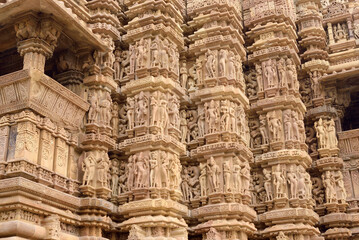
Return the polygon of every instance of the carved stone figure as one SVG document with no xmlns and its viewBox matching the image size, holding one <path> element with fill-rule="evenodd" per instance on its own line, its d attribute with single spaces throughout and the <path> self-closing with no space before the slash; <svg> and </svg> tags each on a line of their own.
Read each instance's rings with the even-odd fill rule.
<svg viewBox="0 0 359 240">
<path fill-rule="evenodd" d="M 149 166 L 150 168 L 150 187 L 161 187 L 161 174 L 158 159 L 158 152 L 155 151 L 150 154 Z"/>
<path fill-rule="evenodd" d="M 268 88 L 272 88 L 276 87 L 276 73 L 273 65 L 272 60 L 267 60 L 269 61 L 265 62 L 264 71 L 264 75 L 267 82 L 267 84 Z"/>
<path fill-rule="evenodd" d="M 264 181 L 264 187 L 266 194 L 266 200 L 268 201 L 272 201 L 273 199 L 272 176 L 271 171 L 266 169 L 263 169 Z"/>
<path fill-rule="evenodd" d="M 206 197 L 207 195 L 207 165 L 203 165 L 202 164 L 199 178 L 201 193 L 201 197 Z"/>
<path fill-rule="evenodd" d="M 214 100 L 211 100 L 211 101 L 206 109 L 206 121 L 208 128 L 208 133 L 215 133 L 218 129 L 217 130 L 217 126 L 219 119 L 218 108 L 217 108 L 215 103 Z"/>
<path fill-rule="evenodd" d="M 285 60 L 282 58 L 278 61 L 277 70 L 278 68 L 279 78 L 280 87 L 288 87 L 287 76 L 286 67 L 285 69 L 286 64 Z"/>
<path fill-rule="evenodd" d="M 273 183 L 275 190 L 275 194 L 276 198 L 282 198 L 286 197 L 286 191 L 285 193 L 286 187 L 286 182 L 285 177 L 282 170 L 280 165 L 277 165 L 272 172 L 273 179 Z"/>
<path fill-rule="evenodd" d="M 268 118 L 268 122 L 269 128 L 273 141 L 280 141 L 281 139 L 282 122 L 275 113 L 274 115 L 270 115 Z"/>
<path fill-rule="evenodd" d="M 233 158 L 233 187 L 234 191 L 239 193 L 242 191 L 242 187 L 241 170 L 241 163 L 238 157 L 236 156 L 234 157 Z"/>
<path fill-rule="evenodd" d="M 189 201 L 191 197 L 189 185 L 189 175 L 187 167 L 183 168 L 182 181 L 181 185 L 181 189 L 183 196 L 183 200 L 185 201 Z"/>
<path fill-rule="evenodd" d="M 226 74 L 227 60 L 228 50 L 222 49 L 219 52 L 219 76 L 225 76 Z"/>
<path fill-rule="evenodd" d="M 95 123 L 97 120 L 99 112 L 98 103 L 97 95 L 94 91 L 92 94 L 89 94 L 89 100 L 90 106 L 89 110 L 88 119 L 89 123 Z"/>
<path fill-rule="evenodd" d="M 134 98 L 130 97 L 128 97 L 127 100 L 127 115 L 128 125 L 128 129 L 133 129 L 135 125 L 135 102 Z"/>
<path fill-rule="evenodd" d="M 232 175 L 231 167 L 229 162 L 228 160 L 223 163 L 223 168 L 224 184 L 224 191 L 229 192 L 231 191 Z"/>
<path fill-rule="evenodd" d="M 95 176 L 96 161 L 91 152 L 87 157 L 86 156 L 82 165 L 82 169 L 84 172 L 83 181 L 83 185 L 93 185 L 94 176 Z"/>
<path fill-rule="evenodd" d="M 294 168 L 294 166 L 292 166 L 291 165 L 290 170 L 287 174 L 287 179 L 290 186 L 291 199 L 296 198 L 297 198 L 298 192 L 298 182 L 297 173 Z"/>
<path fill-rule="evenodd" d="M 220 167 L 218 166 L 213 157 L 212 157 L 208 160 L 207 167 L 207 173 L 209 184 L 210 190 L 211 192 L 215 192 L 219 191 L 219 186 L 220 182 L 219 181 L 219 177 L 221 173 Z"/>
<path fill-rule="evenodd" d="M 180 72 L 181 86 L 186 89 L 187 88 L 187 84 L 188 76 L 187 71 L 186 62 L 183 62 L 182 65 L 181 69 L 180 67 Z"/>
<path fill-rule="evenodd" d="M 148 107 L 148 100 L 147 96 L 145 96 L 144 92 L 141 91 L 137 96 L 136 94 L 136 100 L 137 104 L 136 111 L 136 121 L 138 126 L 145 125 L 146 125 L 147 121 Z"/>
<path fill-rule="evenodd" d="M 145 157 L 143 156 L 143 152 L 140 152 L 138 156 L 137 160 L 135 163 L 134 169 L 135 183 L 135 187 L 138 188 L 146 187 L 148 180 L 149 179 L 146 179 L 148 166 Z"/>
<path fill-rule="evenodd" d="M 335 179 L 331 171 L 324 171 L 326 172 L 322 175 L 322 179 L 323 185 L 325 188 L 325 198 L 327 203 L 333 203 L 337 201 L 337 196 L 335 186 Z"/>
<path fill-rule="evenodd" d="M 187 135 L 188 129 L 187 116 L 187 114 L 185 110 L 181 110 L 180 115 L 181 115 L 180 118 L 180 122 L 181 138 L 181 142 L 186 142 Z"/>
<path fill-rule="evenodd" d="M 118 195 L 118 183 L 119 177 L 118 179 L 119 171 L 119 162 L 117 160 L 113 160 L 112 162 L 111 169 L 111 183 L 112 195 Z"/>
<path fill-rule="evenodd" d="M 214 52 L 209 49 L 208 50 L 205 55 L 206 59 L 206 65 L 205 63 L 206 74 L 206 78 L 214 78 L 215 76 L 216 60 Z"/>
</svg>

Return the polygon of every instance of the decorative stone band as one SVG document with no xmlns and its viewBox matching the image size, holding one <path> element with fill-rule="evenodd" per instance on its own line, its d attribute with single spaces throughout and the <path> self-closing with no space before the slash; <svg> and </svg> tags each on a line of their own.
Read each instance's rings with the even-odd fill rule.
<svg viewBox="0 0 359 240">
<path fill-rule="evenodd" d="M 254 210 L 250 207 L 249 206 L 237 203 L 221 203 L 223 204 L 208 205 L 198 208 L 192 210 L 192 216 L 197 218 L 201 221 L 203 220 L 218 219 L 218 213 L 222 216 L 226 216 L 228 218 L 234 218 L 238 220 L 243 220 L 247 222 L 252 222 L 257 216 L 255 210 Z M 254 226 L 251 228 L 255 230 Z"/>
<path fill-rule="evenodd" d="M 127 96 L 133 96 L 142 91 L 151 91 L 157 88 L 160 89 L 171 89 L 171 92 L 176 94 L 179 96 L 184 96 L 185 92 L 178 82 L 173 81 L 169 81 L 169 79 L 165 77 L 161 76 L 157 77 L 150 76 L 148 77 L 129 82 L 123 87 L 122 88 L 122 93 L 127 94 Z"/>
<path fill-rule="evenodd" d="M 233 10 L 236 14 L 237 17 L 241 16 L 241 5 L 239 1 L 229 0 L 220 1 L 214 0 L 194 0 L 189 3 L 187 13 L 188 11 L 188 15 L 192 15 L 197 14 L 200 12 L 210 11 L 210 9 L 220 8 L 224 8 L 226 12 L 230 9 L 234 9 Z"/>
<path fill-rule="evenodd" d="M 118 149 L 125 151 L 135 152 L 137 148 L 142 150 L 145 149 L 145 146 L 149 146 L 147 147 L 152 148 L 155 146 L 167 146 L 171 149 L 172 153 L 173 151 L 177 152 L 181 154 L 185 152 L 186 148 L 184 144 L 178 141 L 174 138 L 172 136 L 164 135 L 160 135 L 146 134 L 148 135 L 133 138 L 129 139 L 127 139 L 119 144 Z"/>
<path fill-rule="evenodd" d="M 308 153 L 302 150 L 292 149 L 283 149 L 285 150 L 280 150 L 278 151 L 265 153 L 261 155 L 255 157 L 255 162 L 262 165 L 263 166 L 267 165 L 286 164 L 294 164 L 294 163 L 303 165 L 306 168 L 310 167 L 312 162 L 312 160 Z"/>
<path fill-rule="evenodd" d="M 80 125 L 89 106 L 88 103 L 72 92 L 38 70 L 32 69 L 34 70 L 22 70 L 9 74 L 0 77 L 0 91 L 4 98 L 0 102 L 0 114 L 5 114 L 22 110 L 26 108 L 29 108 L 40 114 L 49 118 L 55 122 L 64 122 L 64 123 L 75 127 Z"/>
<path fill-rule="evenodd" d="M 122 214 L 126 217 L 135 217 L 139 216 L 144 215 L 144 211 L 154 215 L 157 211 L 159 215 L 160 214 L 166 213 L 176 217 L 188 216 L 188 208 L 184 205 L 172 200 L 168 199 L 167 200 L 158 198 L 159 199 L 146 199 L 138 201 L 130 202 L 123 205 L 119 206 L 119 210 L 120 214 Z"/>
</svg>

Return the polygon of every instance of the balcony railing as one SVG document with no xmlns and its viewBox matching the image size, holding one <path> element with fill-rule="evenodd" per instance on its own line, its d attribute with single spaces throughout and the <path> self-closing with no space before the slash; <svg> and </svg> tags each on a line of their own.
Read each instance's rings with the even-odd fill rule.
<svg viewBox="0 0 359 240">
<path fill-rule="evenodd" d="M 359 129 L 353 129 L 355 130 L 350 130 L 338 133 L 339 138 L 339 142 L 340 154 L 342 158 L 359 158 Z"/>
</svg>

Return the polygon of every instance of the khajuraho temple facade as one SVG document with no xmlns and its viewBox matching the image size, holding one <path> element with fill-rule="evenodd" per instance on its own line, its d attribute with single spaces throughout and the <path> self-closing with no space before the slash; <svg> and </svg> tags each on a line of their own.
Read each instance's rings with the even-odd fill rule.
<svg viewBox="0 0 359 240">
<path fill-rule="evenodd" d="M 0 0 L 0 239 L 17 240 L 31 239 L 48 240 L 306 240 L 359 240 L 359 0 Z"/>
</svg>

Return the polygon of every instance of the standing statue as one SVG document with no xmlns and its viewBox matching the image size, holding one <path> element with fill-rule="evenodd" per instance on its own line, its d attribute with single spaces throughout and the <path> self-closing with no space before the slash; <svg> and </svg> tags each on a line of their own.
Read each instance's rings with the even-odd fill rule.
<svg viewBox="0 0 359 240">
<path fill-rule="evenodd" d="M 206 165 L 199 167 L 201 168 L 200 173 L 199 179 L 201 192 L 201 197 L 206 197 L 207 195 L 207 167 Z"/>
<path fill-rule="evenodd" d="M 189 201 L 191 199 L 191 195 L 190 191 L 189 182 L 190 177 L 188 172 L 188 168 L 186 166 L 183 170 L 182 178 L 181 189 L 184 201 Z"/>
<path fill-rule="evenodd" d="M 180 122 L 181 139 L 181 142 L 184 143 L 186 142 L 187 135 L 188 131 L 188 127 L 186 110 L 181 110 L 180 115 L 181 115 Z"/>
<path fill-rule="evenodd" d="M 272 182 L 272 175 L 270 170 L 264 169 L 263 168 L 264 182 L 264 187 L 266 194 L 266 201 L 272 201 L 273 199 Z"/>
<path fill-rule="evenodd" d="M 158 113 L 159 105 L 157 98 L 158 98 L 158 93 L 157 91 L 152 93 L 150 98 L 151 114 L 151 125 L 159 125 Z"/>
<path fill-rule="evenodd" d="M 203 66 L 203 61 L 198 58 L 196 59 L 195 70 L 195 74 L 194 78 L 195 82 L 197 82 L 198 85 L 201 85 L 203 82 L 203 70 L 202 72 Z"/>
<path fill-rule="evenodd" d="M 131 155 L 128 160 L 127 166 L 126 166 L 127 184 L 127 188 L 130 192 L 131 191 L 134 185 L 135 173 L 134 174 L 135 168 L 135 163 L 137 158 L 136 155 Z"/>
<path fill-rule="evenodd" d="M 292 125 L 291 110 L 287 110 L 283 112 L 284 131 L 285 135 L 285 140 L 291 140 L 293 139 L 292 132 Z"/>
<path fill-rule="evenodd" d="M 328 138 L 327 133 L 324 126 L 322 118 L 321 118 L 314 124 L 316 131 L 316 136 L 318 140 L 319 146 L 319 148 L 327 148 L 327 140 Z"/>
<path fill-rule="evenodd" d="M 120 61 L 121 63 L 121 51 L 117 49 L 115 51 L 114 50 L 115 60 L 113 64 L 114 74 L 114 76 L 113 76 L 115 80 L 119 80 L 120 78 L 121 66 Z"/>
<path fill-rule="evenodd" d="M 137 95 L 136 96 L 137 103 L 136 112 L 136 118 L 137 126 L 139 126 L 146 125 L 147 121 L 148 107 L 148 99 L 146 95 L 145 95 L 143 91 L 142 91 Z"/>
<path fill-rule="evenodd" d="M 169 187 L 169 164 L 168 153 L 164 152 L 166 151 L 162 151 L 160 152 L 161 166 L 161 183 L 162 187 Z"/>
<path fill-rule="evenodd" d="M 206 66 L 206 78 L 213 78 L 215 77 L 216 59 L 214 53 L 209 49 L 208 49 L 205 55 L 206 61 L 205 68 Z"/>
<path fill-rule="evenodd" d="M 220 184 L 219 180 L 220 172 L 220 168 L 215 161 L 213 157 L 210 157 L 207 164 L 207 173 L 209 181 L 211 192 L 217 192 L 219 189 L 219 184 Z"/>
<path fill-rule="evenodd" d="M 93 94 L 89 94 L 89 100 L 90 106 L 88 115 L 88 119 L 89 123 L 93 123 L 97 122 L 98 115 L 99 111 L 98 106 L 98 101 L 97 94 L 94 92 L 91 93 Z"/>
<path fill-rule="evenodd" d="M 282 58 L 278 61 L 278 65 L 277 68 L 279 73 L 279 77 L 280 87 L 284 87 L 284 88 L 288 87 L 287 77 L 287 73 L 285 68 L 286 64 L 285 60 Z"/>
<path fill-rule="evenodd" d="M 247 194 L 247 191 L 249 191 L 250 179 L 250 167 L 248 162 L 246 161 L 242 164 L 241 168 L 242 186 L 242 192 L 243 194 Z"/>
<path fill-rule="evenodd" d="M 311 199 L 312 197 L 312 183 L 310 175 L 308 172 L 304 171 L 304 177 L 306 189 L 306 198 Z"/>
<path fill-rule="evenodd" d="M 161 60 L 161 67 L 165 69 L 168 69 L 169 64 L 168 49 L 168 44 L 169 44 L 167 39 L 164 39 L 162 42 L 162 48 L 160 52 Z"/>
<path fill-rule="evenodd" d="M 100 183 L 101 183 L 101 187 L 107 187 L 108 179 L 108 173 L 110 165 L 110 161 L 107 153 L 104 153 L 104 158 L 99 158 L 97 162 L 97 171 Z"/>
<path fill-rule="evenodd" d="M 84 160 L 82 164 L 82 169 L 84 172 L 83 181 L 83 185 L 92 185 L 93 183 L 94 178 L 95 174 L 96 162 L 94 157 L 91 152 Z"/>
<path fill-rule="evenodd" d="M 229 110 L 230 102 L 227 100 L 222 100 L 221 103 L 221 115 L 222 113 L 221 121 L 221 125 L 222 131 L 229 131 L 230 129 L 230 117 Z"/>
<path fill-rule="evenodd" d="M 233 157 L 233 186 L 234 192 L 239 193 L 242 191 L 242 187 L 241 170 L 241 162 L 237 156 Z"/>
<path fill-rule="evenodd" d="M 326 202 L 329 203 L 333 203 L 337 201 L 337 198 L 335 186 L 335 179 L 331 172 L 332 171 L 327 171 L 322 175 L 322 179 L 323 185 L 325 188 L 325 194 Z"/>
<path fill-rule="evenodd" d="M 295 91 L 299 91 L 299 84 L 297 78 L 297 73 L 295 64 L 294 64 L 292 59 L 288 58 L 286 61 L 287 69 L 287 76 L 289 88 L 291 88 L 295 90 Z"/>
<path fill-rule="evenodd" d="M 310 73 L 311 84 L 313 92 L 313 98 L 317 98 L 321 97 L 322 93 L 321 86 L 319 80 L 320 76 L 320 72 L 316 71 Z"/>
<path fill-rule="evenodd" d="M 298 112 L 294 111 L 291 112 L 292 124 L 292 137 L 294 140 L 298 140 L 298 141 L 300 140 L 300 136 L 298 123 L 299 119 Z"/>
<path fill-rule="evenodd" d="M 280 135 L 282 127 L 282 123 L 280 119 L 274 116 L 269 116 L 269 128 L 274 142 L 275 141 L 279 141 L 281 140 L 281 136 Z"/>
<path fill-rule="evenodd" d="M 260 92 L 263 91 L 263 75 L 262 68 L 260 64 L 257 64 L 255 65 L 256 75 L 258 87 L 258 91 Z"/>
<path fill-rule="evenodd" d="M 228 50 L 222 49 L 219 52 L 219 76 L 224 76 L 226 75 L 226 71 L 227 61 Z"/>
<path fill-rule="evenodd" d="M 218 129 L 217 130 L 217 126 L 219 119 L 219 115 L 217 111 L 219 111 L 218 110 L 214 101 L 215 100 L 211 100 L 211 102 L 210 102 L 206 112 L 206 120 L 208 128 L 208 132 L 211 133 L 215 133 Z M 205 105 L 206 107 L 206 104 Z"/>
<path fill-rule="evenodd" d="M 159 38 L 157 34 L 155 38 L 151 43 L 151 47 L 150 47 L 152 54 L 151 63 L 151 67 L 158 67 L 160 65 L 160 61 L 159 44 Z"/>
<path fill-rule="evenodd" d="M 225 162 L 224 160 L 223 167 L 224 185 L 224 191 L 226 192 L 230 192 L 231 190 L 232 171 L 231 168 L 230 164 L 228 160 L 226 160 Z"/>
<path fill-rule="evenodd" d="M 180 69 L 180 76 L 181 86 L 186 89 L 187 89 L 187 85 L 188 75 L 187 71 L 186 62 L 184 62 L 183 61 L 182 66 Z"/>
<path fill-rule="evenodd" d="M 105 98 L 102 100 L 101 101 L 99 105 L 100 107 L 100 118 L 102 123 L 106 125 L 110 125 L 111 117 L 112 116 L 111 111 L 111 106 L 112 100 L 109 92 L 105 92 Z"/>
<path fill-rule="evenodd" d="M 262 144 L 269 144 L 268 129 L 267 131 L 266 121 L 265 117 L 262 117 L 261 115 L 260 120 L 260 125 L 259 130 L 262 137 Z"/>
<path fill-rule="evenodd" d="M 136 46 L 132 45 L 131 45 L 129 47 L 129 53 L 130 57 L 129 55 L 130 63 L 130 74 L 133 74 L 134 73 L 136 68 L 137 68 L 136 65 L 136 54 L 137 56 Z"/>
<path fill-rule="evenodd" d="M 298 196 L 298 181 L 297 174 L 294 168 L 295 166 L 295 165 L 290 167 L 290 170 L 287 174 L 287 180 L 290 186 L 291 199 L 296 199 Z"/>
<path fill-rule="evenodd" d="M 331 149 L 334 149 L 338 147 L 338 141 L 336 135 L 335 127 L 335 123 L 333 119 L 329 119 L 331 120 L 327 120 L 326 124 L 327 138 L 327 147 Z"/>
<path fill-rule="evenodd" d="M 272 60 L 270 59 L 265 63 L 264 70 L 264 75 L 266 79 L 268 88 L 272 88 L 276 87 L 275 84 L 275 70 L 273 68 L 272 64 Z"/>
<path fill-rule="evenodd" d="M 150 168 L 150 187 L 161 187 L 160 171 L 158 161 L 158 152 L 155 151 L 150 154 L 150 158 L 149 162 Z"/>
<path fill-rule="evenodd" d="M 180 123 L 179 108 L 179 102 L 176 96 L 175 95 L 171 95 L 169 99 L 169 102 L 167 106 L 168 110 L 168 119 L 170 126 L 174 127 L 178 129 Z"/>
<path fill-rule="evenodd" d="M 275 188 L 276 192 L 276 198 L 282 198 L 286 197 L 285 192 L 286 187 L 286 183 L 284 175 L 282 171 L 281 172 L 281 167 L 282 166 L 278 165 L 274 168 L 272 175 L 273 173 L 273 184 Z"/>
<path fill-rule="evenodd" d="M 118 190 L 118 183 L 119 177 L 118 179 L 119 171 L 119 162 L 117 160 L 113 160 L 111 168 L 111 183 L 112 195 L 114 196 L 119 194 L 117 193 L 121 192 Z"/>
<path fill-rule="evenodd" d="M 337 185 L 337 198 L 339 203 L 344 204 L 346 203 L 347 194 L 346 191 L 343 178 L 343 175 L 341 171 L 338 171 L 338 176 L 337 176 L 335 181 Z"/>
<path fill-rule="evenodd" d="M 162 134 L 163 134 L 165 129 L 167 129 L 168 121 L 168 113 L 167 106 L 168 102 L 167 99 L 166 94 L 162 93 L 160 93 L 160 97 L 159 106 L 157 114 L 158 114 L 157 118 L 159 121 L 159 125 L 161 128 Z"/>
<path fill-rule="evenodd" d="M 127 100 L 127 112 L 128 128 L 129 130 L 133 129 L 135 125 L 135 101 L 133 97 L 128 97 Z"/>
<path fill-rule="evenodd" d="M 205 124 L 206 120 L 205 113 L 203 108 L 201 108 L 200 110 L 199 108 L 198 121 L 197 119 L 198 131 L 198 136 L 200 137 L 204 137 L 205 131 Z"/>
<path fill-rule="evenodd" d="M 145 187 L 147 172 L 146 174 L 147 167 L 148 167 L 142 152 L 140 152 L 138 158 L 136 163 L 135 161 L 135 167 L 134 171 L 135 179 L 135 184 L 136 188 L 138 188 Z"/>
<path fill-rule="evenodd" d="M 237 75 L 236 70 L 236 59 L 234 54 L 231 50 L 229 53 L 228 66 L 228 74 L 227 74 L 229 79 L 235 79 L 236 75 Z"/>
</svg>

